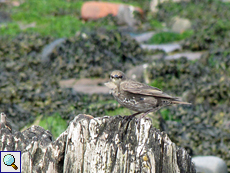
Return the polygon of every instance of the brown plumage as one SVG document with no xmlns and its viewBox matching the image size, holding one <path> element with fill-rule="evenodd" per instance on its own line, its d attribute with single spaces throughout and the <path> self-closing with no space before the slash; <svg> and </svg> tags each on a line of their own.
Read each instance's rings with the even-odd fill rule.
<svg viewBox="0 0 230 173">
<path fill-rule="evenodd" d="M 179 98 L 173 97 L 169 95 L 164 93 L 159 89 L 127 78 L 123 72 L 116 70 L 111 73 L 110 78 L 110 82 L 104 84 L 110 88 L 110 92 L 118 102 L 119 103 L 123 106 L 127 108 L 136 112 L 138 112 L 130 116 L 132 117 L 141 113 L 145 113 L 141 116 L 141 118 L 151 112 L 155 112 L 161 108 L 172 104 L 189 104 L 191 103 L 179 101 Z"/>
<path fill-rule="evenodd" d="M 11 131 L 9 132 L 12 132 L 12 127 L 8 121 L 6 121 L 6 114 L 2 112 L 0 114 L 1 116 L 0 129 L 2 128 L 6 128 Z"/>
</svg>

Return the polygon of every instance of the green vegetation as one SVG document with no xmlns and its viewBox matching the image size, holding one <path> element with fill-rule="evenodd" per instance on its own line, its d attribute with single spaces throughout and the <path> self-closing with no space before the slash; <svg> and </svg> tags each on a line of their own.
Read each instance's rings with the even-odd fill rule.
<svg viewBox="0 0 230 173">
<path fill-rule="evenodd" d="M 116 104 L 118 103 L 114 100 L 110 100 L 106 101 L 101 101 L 94 103 L 91 104 L 87 107 L 90 109 L 94 109 L 101 105 L 110 104 Z"/>
<path fill-rule="evenodd" d="M 152 118 L 153 126 L 159 128 L 167 133 L 172 141 L 179 146 L 186 148 L 191 155 L 215 155 L 224 158 L 230 171 L 230 162 L 227 162 L 230 158 L 229 131 L 225 122 L 230 122 L 230 103 L 229 99 L 230 93 L 230 83 L 229 79 L 230 73 L 230 53 L 229 49 L 230 41 L 230 6 L 218 0 L 209 0 L 173 3 L 169 1 L 159 5 L 159 11 L 155 16 L 147 12 L 141 32 L 155 29 L 157 34 L 148 42 L 156 44 L 183 40 L 183 50 L 190 51 L 197 50 L 207 52 L 198 60 L 190 61 L 184 57 L 172 60 L 161 58 L 148 61 L 146 57 L 147 53 L 141 49 L 139 44 L 119 31 L 110 31 L 116 26 L 114 17 L 110 16 L 97 21 L 83 22 L 80 18 L 80 10 L 83 0 L 78 1 L 72 0 L 49 0 L 33 1 L 26 0 L 21 6 L 10 8 L 12 21 L 0 24 L 0 34 L 6 36 L 0 40 L 0 49 L 1 61 L 0 66 L 2 70 L 0 74 L 1 100 L 0 109 L 8 112 L 14 124 L 20 128 L 29 123 L 42 126 L 50 131 L 56 137 L 67 128 L 66 120 L 71 120 L 79 114 L 89 114 L 95 117 L 106 115 L 110 116 L 119 115 L 123 116 L 133 114 L 130 110 L 122 107 L 109 95 L 88 95 L 75 92 L 68 88 L 60 88 L 59 83 L 60 79 L 102 77 L 106 77 L 114 69 L 120 69 L 124 71 L 141 64 L 149 63 L 146 76 L 151 80 L 150 85 L 161 89 L 166 93 L 173 96 L 181 96 L 183 101 L 190 101 L 193 105 L 178 105 L 166 107 L 155 113 L 147 114 Z M 170 24 L 171 19 L 176 16 L 189 19 L 192 24 L 193 31 L 186 31 L 182 33 L 162 32 L 164 24 Z M 62 44 L 60 49 L 55 49 L 50 57 L 50 62 L 44 67 L 40 54 L 45 45 L 53 41 L 55 37 L 70 37 Z M 37 33 L 35 34 L 20 34 L 12 40 L 8 39 L 9 35 L 14 36 L 22 32 Z M 84 32 L 91 31 L 91 32 L 73 37 L 79 30 Z M 27 28 L 25 27 L 33 22 L 34 27 Z M 98 27 L 110 29 L 108 30 L 98 30 Z M 161 121 L 160 114 L 165 121 Z M 21 30 L 23 24 L 25 30 Z"/>
<path fill-rule="evenodd" d="M 182 123 L 181 122 L 181 118 L 180 118 L 176 116 L 175 117 L 173 113 L 172 115 L 172 112 L 170 108 L 171 107 L 168 107 L 160 109 L 159 113 L 165 121 L 174 121 Z M 178 107 L 180 106 L 177 106 L 177 109 L 180 109 Z"/>
<path fill-rule="evenodd" d="M 3 24 L 2 24 L 0 28 L 0 31 L 1 35 L 15 36 L 22 31 L 20 29 L 18 23 L 14 22 L 11 23 Z"/>
<path fill-rule="evenodd" d="M 156 29 L 162 29 L 163 27 L 162 23 L 157 20 L 151 19 L 149 19 L 149 23 L 151 27 L 151 28 Z"/>
<path fill-rule="evenodd" d="M 74 35 L 76 31 L 84 25 L 82 21 L 79 19 L 82 2 L 69 2 L 62 0 L 57 0 L 53 1 L 47 0 L 43 0 L 39 1 L 28 1 L 22 4 L 18 7 L 11 9 L 12 13 L 11 18 L 12 16 L 13 23 L 7 23 L 7 26 L 1 27 L 1 31 L 2 35 L 9 35 L 14 36 L 21 32 L 34 32 L 39 33 L 43 35 L 50 35 L 58 37 L 66 37 Z M 35 23 L 35 27 L 31 27 L 21 31 L 19 27 L 19 22 L 25 26 L 31 23 Z"/>
<path fill-rule="evenodd" d="M 162 108 L 160 111 L 160 113 L 163 118 L 163 119 L 167 121 L 168 120 L 172 120 L 172 116 L 170 110 L 167 108 Z"/>
<path fill-rule="evenodd" d="M 45 129 L 50 131 L 55 138 L 59 136 L 61 133 L 65 131 L 67 127 L 67 123 L 66 120 L 63 119 L 59 113 L 54 113 L 53 115 L 49 116 L 45 116 L 45 118 L 42 118 L 42 119 L 39 124 L 39 126 L 41 126 Z"/>
<path fill-rule="evenodd" d="M 156 79 L 151 82 L 150 85 L 151 86 L 161 89 L 163 89 L 164 85 L 164 79 L 160 77 Z"/>
<path fill-rule="evenodd" d="M 154 35 L 153 36 L 149 41 L 149 43 L 154 44 L 168 43 L 169 42 L 179 41 L 189 37 L 193 34 L 193 31 L 191 30 L 187 31 L 186 31 L 180 34 L 179 33 L 169 32 L 161 32 Z"/>
<path fill-rule="evenodd" d="M 112 110 L 106 111 L 106 115 L 112 116 L 119 115 L 123 116 L 128 115 L 134 114 L 133 113 L 133 112 L 126 108 L 121 107 L 123 108 L 118 108 L 114 110 Z"/>
<path fill-rule="evenodd" d="M 1 35 L 14 36 L 18 35 L 20 33 L 24 32 L 35 33 L 39 33 L 44 36 L 65 37 L 70 37 L 75 35 L 77 31 L 81 30 L 85 30 L 90 28 L 101 27 L 108 29 L 115 29 L 116 25 L 112 22 L 112 24 L 109 20 L 103 19 L 98 20 L 100 21 L 88 21 L 86 22 L 81 19 L 80 13 L 81 7 L 84 1 L 82 0 L 78 1 L 54 0 L 56 1 L 46 0 L 41 0 L 37 1 L 33 0 L 33 1 L 28 0 L 17 7 L 10 8 L 11 14 L 12 22 L 4 23 L 6 24 L 1 25 L 0 30 Z M 128 3 L 137 6 L 140 4 L 135 1 Z M 30 24 L 32 23 L 36 26 L 30 27 L 25 27 Z M 23 25 L 26 29 L 20 29 L 19 25 Z M 118 3 L 122 3 L 121 1 L 115 0 L 114 2 Z"/>
<path fill-rule="evenodd" d="M 164 3 L 160 5 L 159 13 L 157 15 L 157 19 L 162 22 L 169 23 L 173 16 L 177 16 L 181 16 L 180 17 L 189 19 L 192 23 L 192 27 L 195 33 L 187 39 L 185 47 L 191 50 L 202 50 L 211 48 L 213 50 L 217 50 L 225 48 L 229 49 L 230 24 L 229 20 L 230 12 L 230 3 L 225 3 L 219 0 L 204 0 L 202 1 L 194 1 L 175 3 L 171 1 Z"/>
</svg>

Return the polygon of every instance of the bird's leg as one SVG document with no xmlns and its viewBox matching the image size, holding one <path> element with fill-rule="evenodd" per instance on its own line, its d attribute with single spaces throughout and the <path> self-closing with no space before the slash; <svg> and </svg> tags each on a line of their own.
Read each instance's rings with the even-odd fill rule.
<svg viewBox="0 0 230 173">
<path fill-rule="evenodd" d="M 139 117 L 138 120 L 139 121 L 143 118 L 148 114 L 153 111 L 148 111 L 146 112 Z"/>
<path fill-rule="evenodd" d="M 127 119 L 131 119 L 137 115 L 141 113 L 142 112 L 138 112 L 131 115 L 127 116 L 126 115 L 124 119 L 129 120 Z"/>
<path fill-rule="evenodd" d="M 140 128 L 140 123 L 142 118 L 146 116 L 146 115 L 151 112 L 153 111 L 148 111 L 144 113 L 138 118 L 137 123 L 138 128 Z"/>
</svg>

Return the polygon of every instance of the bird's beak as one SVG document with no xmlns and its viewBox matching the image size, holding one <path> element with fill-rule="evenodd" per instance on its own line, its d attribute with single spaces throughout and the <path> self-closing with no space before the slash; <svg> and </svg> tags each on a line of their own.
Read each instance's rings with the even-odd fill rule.
<svg viewBox="0 0 230 173">
<path fill-rule="evenodd" d="M 111 89 L 117 88 L 116 87 L 115 83 L 111 82 L 106 82 L 108 83 L 104 83 L 105 85 L 106 86 Z"/>
<path fill-rule="evenodd" d="M 117 79 L 113 78 L 112 81 L 114 84 L 119 85 L 121 81 L 121 79 Z"/>
</svg>

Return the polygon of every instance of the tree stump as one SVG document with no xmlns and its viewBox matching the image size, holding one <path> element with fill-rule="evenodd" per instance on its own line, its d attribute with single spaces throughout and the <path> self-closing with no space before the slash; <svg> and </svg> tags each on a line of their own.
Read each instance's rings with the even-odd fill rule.
<svg viewBox="0 0 230 173">
<path fill-rule="evenodd" d="M 128 120 L 121 116 L 107 117 L 109 116 L 94 118 L 92 116 L 80 114 L 72 121 L 66 131 L 61 134 L 55 141 L 52 141 L 52 134 L 38 126 L 34 126 L 22 132 L 18 132 L 11 133 L 6 127 L 0 130 L 1 141 L 0 139 L 0 150 L 7 151 L 22 151 L 22 172 L 30 173 L 31 172 L 46 172 L 51 173 L 58 172 L 73 173 L 84 172 L 94 173 L 98 172 L 115 173 L 136 173 L 140 172 L 147 173 L 191 173 L 196 172 L 195 167 L 185 149 L 177 147 L 164 132 L 161 132 L 152 126 L 151 120 L 144 118 L 138 124 L 136 118 Z"/>
</svg>

